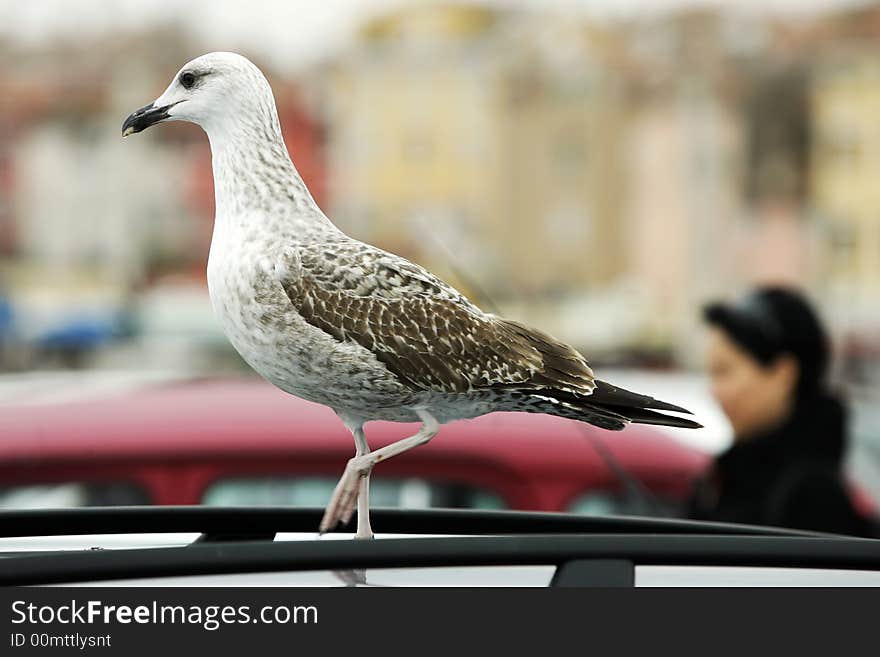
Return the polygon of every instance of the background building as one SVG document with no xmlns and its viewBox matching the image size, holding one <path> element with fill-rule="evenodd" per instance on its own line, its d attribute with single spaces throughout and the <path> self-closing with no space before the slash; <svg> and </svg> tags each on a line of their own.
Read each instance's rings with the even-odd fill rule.
<svg viewBox="0 0 880 657">
<path fill-rule="evenodd" d="M 274 26 L 261 25 L 268 38 L 247 50 L 273 82 L 286 141 L 313 195 L 332 218 L 351 234 L 423 263 L 487 307 L 529 321 L 583 348 L 596 363 L 694 368 L 699 365 L 700 306 L 711 298 L 728 296 L 759 282 L 800 285 L 821 302 L 848 363 L 846 374 L 870 382 L 880 354 L 880 194 L 873 180 L 880 167 L 880 138 L 874 126 L 880 99 L 880 10 L 872 5 L 787 16 L 706 6 L 600 20 L 567 9 L 437 2 L 400 4 L 362 14 L 313 56 L 295 58 L 269 39 Z M 114 346 L 90 352 L 100 362 L 144 361 L 133 345 L 151 334 L 178 334 L 227 350 L 206 301 L 204 275 L 213 217 L 213 193 L 208 142 L 195 126 L 176 124 L 123 142 L 118 135 L 121 118 L 159 93 L 182 62 L 206 50 L 234 47 L 248 25 L 232 26 L 224 37 L 208 36 L 172 12 L 163 23 L 132 21 L 109 28 L 68 32 L 64 38 L 0 36 L 0 294 L 15 319 L 3 321 L 29 355 L 6 367 L 40 366 L 48 337 L 86 326 Z"/>
</svg>

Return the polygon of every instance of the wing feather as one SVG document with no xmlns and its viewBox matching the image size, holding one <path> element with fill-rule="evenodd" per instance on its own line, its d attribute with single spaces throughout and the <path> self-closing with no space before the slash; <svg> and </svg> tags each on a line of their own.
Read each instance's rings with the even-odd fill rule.
<svg viewBox="0 0 880 657">
<path fill-rule="evenodd" d="M 275 266 L 276 275 L 287 296 L 304 320 L 339 340 L 358 344 L 370 351 L 403 382 L 416 389 L 449 392 L 464 392 L 477 389 L 504 388 L 524 391 L 556 388 L 580 395 L 589 395 L 595 387 L 592 372 L 583 356 L 569 346 L 535 329 L 482 312 L 453 288 L 419 266 L 381 250 L 353 240 L 333 244 L 305 245 L 284 252 Z M 326 251 L 334 251 L 336 258 L 326 259 Z"/>
</svg>

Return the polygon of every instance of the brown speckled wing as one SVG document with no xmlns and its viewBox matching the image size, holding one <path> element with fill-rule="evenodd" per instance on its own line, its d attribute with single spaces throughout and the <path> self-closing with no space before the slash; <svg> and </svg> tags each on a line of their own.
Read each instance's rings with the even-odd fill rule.
<svg viewBox="0 0 880 657">
<path fill-rule="evenodd" d="M 527 391 L 555 388 L 586 396 L 594 389 L 593 376 L 584 358 L 570 347 L 524 325 L 483 313 L 453 289 L 416 264 L 353 240 L 342 244 L 305 246 L 285 257 L 297 261 L 283 264 L 276 269 L 284 273 L 280 281 L 290 301 L 307 322 L 340 340 L 356 343 L 373 353 L 395 376 L 414 389 L 455 393 L 479 389 L 503 388 Z"/>
</svg>

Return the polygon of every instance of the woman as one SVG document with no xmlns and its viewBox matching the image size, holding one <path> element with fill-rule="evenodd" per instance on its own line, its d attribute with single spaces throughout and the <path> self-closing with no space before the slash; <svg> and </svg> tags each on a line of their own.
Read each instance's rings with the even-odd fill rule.
<svg viewBox="0 0 880 657">
<path fill-rule="evenodd" d="M 734 444 L 715 459 L 708 473 L 697 484 L 690 505 L 690 516 L 697 519 L 778 526 L 855 535 L 869 535 L 869 523 L 855 511 L 843 482 L 842 464 L 846 443 L 846 411 L 840 400 L 825 387 L 830 357 L 829 341 L 817 317 L 805 300 L 795 292 L 778 288 L 763 288 L 734 305 L 712 304 L 703 313 L 710 328 L 708 347 L 708 368 L 713 394 L 734 428 Z"/>
</svg>

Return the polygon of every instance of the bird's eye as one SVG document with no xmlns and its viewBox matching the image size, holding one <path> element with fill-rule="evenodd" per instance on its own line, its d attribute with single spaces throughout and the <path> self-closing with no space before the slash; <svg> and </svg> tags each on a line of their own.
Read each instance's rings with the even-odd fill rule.
<svg viewBox="0 0 880 657">
<path fill-rule="evenodd" d="M 192 88 L 196 81 L 196 77 L 193 73 L 189 72 L 184 72 L 180 77 L 180 82 L 184 88 L 188 89 Z"/>
</svg>

